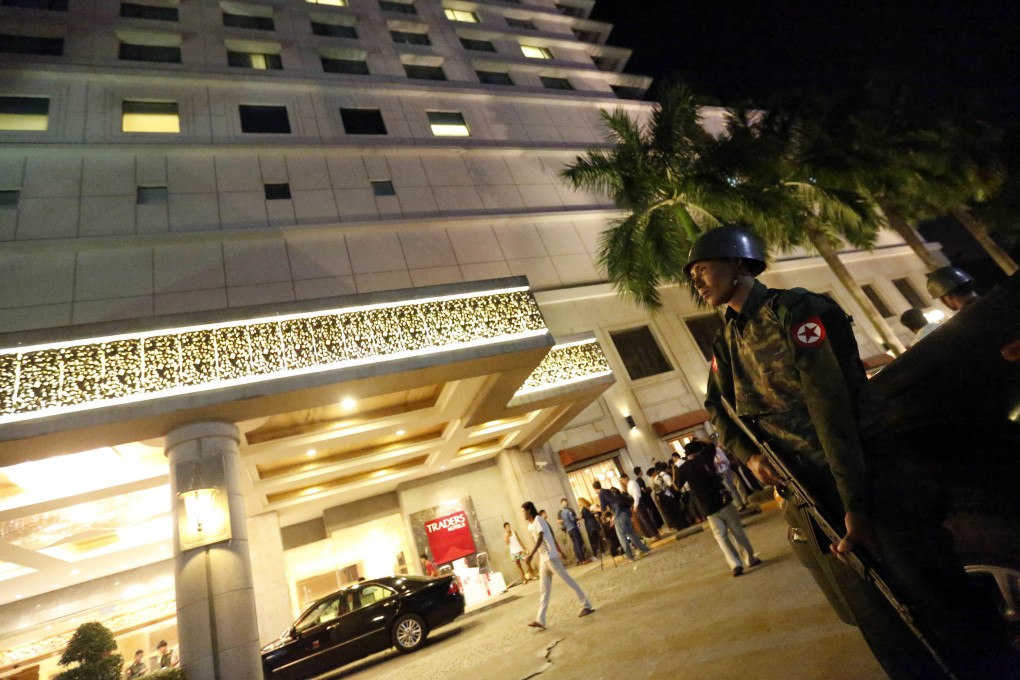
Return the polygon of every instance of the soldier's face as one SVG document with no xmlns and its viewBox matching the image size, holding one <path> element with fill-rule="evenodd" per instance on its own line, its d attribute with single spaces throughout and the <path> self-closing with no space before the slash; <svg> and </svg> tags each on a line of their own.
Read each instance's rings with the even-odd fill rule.
<svg viewBox="0 0 1020 680">
<path fill-rule="evenodd" d="M 733 296 L 736 288 L 735 283 L 737 276 L 738 260 L 720 260 L 702 260 L 691 267 L 690 274 L 693 283 L 699 294 L 705 301 L 713 307 L 717 307 L 728 303 Z"/>
</svg>

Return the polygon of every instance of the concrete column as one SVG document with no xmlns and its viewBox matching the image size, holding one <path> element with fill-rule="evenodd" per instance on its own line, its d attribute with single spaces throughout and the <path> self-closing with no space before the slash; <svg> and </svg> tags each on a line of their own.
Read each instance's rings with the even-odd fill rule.
<svg viewBox="0 0 1020 680">
<path fill-rule="evenodd" d="M 199 422 L 180 427 L 167 434 L 165 449 L 169 462 L 173 511 L 177 617 L 181 661 L 189 680 L 262 680 L 256 611 L 241 483 L 239 447 L 240 433 L 235 424 L 220 422 Z M 184 511 L 184 505 L 178 496 L 179 488 L 187 488 L 191 479 L 177 480 L 178 464 L 202 462 L 203 468 L 216 459 L 222 463 L 223 477 L 220 490 L 227 495 L 232 535 L 231 540 L 182 552 L 179 547 L 178 518 Z"/>
<path fill-rule="evenodd" d="M 279 520 L 277 512 L 271 512 L 248 518 L 247 525 L 258 622 L 259 640 L 264 645 L 274 640 L 292 624 L 294 618 L 292 610 L 291 591 L 287 580 L 285 559 Z"/>
</svg>

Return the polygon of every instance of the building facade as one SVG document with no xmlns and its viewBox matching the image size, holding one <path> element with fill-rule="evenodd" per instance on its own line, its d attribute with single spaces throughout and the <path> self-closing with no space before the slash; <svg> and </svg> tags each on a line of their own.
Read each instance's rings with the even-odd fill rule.
<svg viewBox="0 0 1020 680">
<path fill-rule="evenodd" d="M 643 118 L 648 78 L 622 73 L 630 51 L 606 44 L 611 26 L 589 19 L 593 0 L 466 1 L 0 0 L 0 497 L 0 651 L 0 678 L 37 669 L 49 678 L 68 634 L 84 619 L 107 622 L 127 657 L 163 638 L 177 646 L 190 678 L 210 677 L 216 665 L 256 678 L 258 646 L 272 640 L 309 602 L 363 576 L 420 572 L 419 552 L 434 558 L 426 523 L 463 512 L 475 551 L 458 564 L 481 597 L 514 571 L 502 537 L 504 520 L 525 533 L 518 506 L 526 499 L 550 509 L 590 492 L 590 482 L 669 456 L 672 443 L 705 431 L 706 346 L 719 320 L 678 288 L 665 291 L 663 309 L 653 314 L 619 299 L 596 265 L 600 235 L 618 214 L 607 198 L 570 190 L 557 176 L 581 151 L 604 140 L 600 110 L 619 108 Z M 926 307 L 923 267 L 903 244 L 888 235 L 872 253 L 844 252 L 849 268 L 892 318 L 909 306 Z M 772 286 L 800 285 L 829 293 L 858 318 L 864 318 L 819 259 L 790 252 L 763 279 Z M 208 545 L 189 539 L 189 492 L 216 487 L 225 538 Z M 882 355 L 873 329 L 857 326 L 863 356 Z M 248 622 L 208 645 L 227 610 Z M 705 110 L 705 126 L 719 128 L 720 111 Z"/>
</svg>

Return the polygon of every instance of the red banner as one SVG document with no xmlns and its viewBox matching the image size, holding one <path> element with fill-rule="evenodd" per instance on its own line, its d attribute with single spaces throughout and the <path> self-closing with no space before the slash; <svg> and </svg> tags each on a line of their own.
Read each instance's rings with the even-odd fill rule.
<svg viewBox="0 0 1020 680">
<path fill-rule="evenodd" d="M 477 552 L 465 512 L 461 511 L 449 515 L 431 520 L 425 523 L 425 529 L 434 560 L 435 565 L 442 565 Z"/>
</svg>

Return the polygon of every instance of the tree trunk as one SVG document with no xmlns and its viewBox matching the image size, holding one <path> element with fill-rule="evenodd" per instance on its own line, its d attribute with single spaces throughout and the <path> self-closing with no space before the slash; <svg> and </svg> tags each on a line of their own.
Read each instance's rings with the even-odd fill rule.
<svg viewBox="0 0 1020 680">
<path fill-rule="evenodd" d="M 978 242 L 1001 269 L 1009 276 L 1018 270 L 1018 264 L 989 236 L 987 228 L 965 208 L 958 207 L 949 210 L 953 216 Z"/>
<path fill-rule="evenodd" d="M 839 257 L 837 252 L 822 233 L 818 229 L 808 226 L 808 237 L 820 255 L 860 307 L 871 324 L 879 334 L 885 347 L 898 356 L 907 350 L 889 326 L 851 274 Z"/>
<path fill-rule="evenodd" d="M 891 228 L 900 235 L 922 261 L 930 272 L 949 263 L 942 254 L 942 261 L 931 251 L 927 247 L 925 242 L 918 233 L 905 219 L 900 213 L 884 201 L 879 201 L 879 206 L 885 214 Z"/>
</svg>

